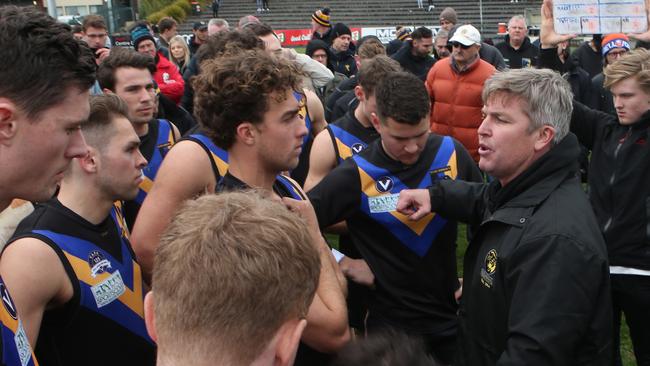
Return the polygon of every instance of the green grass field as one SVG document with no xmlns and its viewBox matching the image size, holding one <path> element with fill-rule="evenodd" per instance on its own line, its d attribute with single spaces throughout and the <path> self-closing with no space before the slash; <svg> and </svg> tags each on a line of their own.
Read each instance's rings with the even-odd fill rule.
<svg viewBox="0 0 650 366">
<path fill-rule="evenodd" d="M 631 341 L 629 337 L 629 330 L 623 319 L 623 324 L 621 328 L 621 353 L 623 364 L 623 366 L 635 366 L 636 364 L 635 358 L 633 352 Z M 460 224 L 459 226 L 457 242 L 458 247 L 456 255 L 458 270 L 458 276 L 462 278 L 463 268 L 463 257 L 467 247 L 466 228 L 465 224 Z M 338 236 L 334 235 L 326 234 L 327 240 L 333 247 L 338 248 Z"/>
</svg>

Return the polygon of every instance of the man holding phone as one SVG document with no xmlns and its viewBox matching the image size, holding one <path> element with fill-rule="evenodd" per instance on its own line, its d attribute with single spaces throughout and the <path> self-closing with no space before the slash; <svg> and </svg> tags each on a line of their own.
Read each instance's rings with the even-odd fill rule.
<svg viewBox="0 0 650 366">
<path fill-rule="evenodd" d="M 108 30 L 106 23 L 103 17 L 99 15 L 90 15 L 85 17 L 82 26 L 83 39 L 90 47 L 94 54 L 98 65 L 109 55 L 110 50 L 107 46 Z"/>
</svg>

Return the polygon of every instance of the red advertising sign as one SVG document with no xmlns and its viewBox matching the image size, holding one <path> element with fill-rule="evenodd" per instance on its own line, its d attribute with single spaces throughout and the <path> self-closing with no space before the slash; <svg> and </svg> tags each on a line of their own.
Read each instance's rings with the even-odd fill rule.
<svg viewBox="0 0 650 366">
<path fill-rule="evenodd" d="M 303 46 L 307 44 L 311 39 L 311 35 L 312 33 L 310 29 L 292 29 L 288 30 L 274 30 L 281 42 L 283 47 L 290 47 Z M 360 38 L 361 28 L 351 28 L 352 35 L 352 39 L 356 41 Z"/>
</svg>

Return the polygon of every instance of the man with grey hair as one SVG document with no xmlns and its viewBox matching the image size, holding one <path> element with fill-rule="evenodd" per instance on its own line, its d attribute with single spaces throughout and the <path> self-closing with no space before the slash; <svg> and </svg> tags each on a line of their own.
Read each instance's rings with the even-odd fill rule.
<svg viewBox="0 0 650 366">
<path fill-rule="evenodd" d="M 504 42 L 498 43 L 495 47 L 500 51 L 504 58 L 507 66 L 511 69 L 527 68 L 536 66 L 539 51 L 538 47 L 532 44 L 528 36 L 528 30 L 525 17 L 522 15 L 515 15 L 509 20 L 507 30 L 508 34 L 504 37 Z"/>
<path fill-rule="evenodd" d="M 448 44 L 449 32 L 441 28 L 436 35 L 434 41 L 434 55 L 437 60 L 447 57 L 452 53 Z"/>
<path fill-rule="evenodd" d="M 459 350 L 455 365 L 609 365 L 611 361 L 611 301 L 606 247 L 587 198 L 579 185 L 577 157 L 579 152 L 577 138 L 568 132 L 572 109 L 572 96 L 569 85 L 560 75 L 549 70 L 521 69 L 497 73 L 486 82 L 482 95 L 484 120 L 479 128 L 479 167 L 496 179 L 489 183 L 475 183 L 447 180 L 436 180 L 429 189 L 401 191 L 397 209 L 414 220 L 434 211 L 448 219 L 463 221 L 475 227 L 464 260 L 464 289 L 459 312 Z"/>
<path fill-rule="evenodd" d="M 228 22 L 224 19 L 220 18 L 214 18 L 209 20 L 208 25 L 208 35 L 210 36 L 219 32 L 223 31 L 227 31 L 229 30 L 229 26 Z"/>
</svg>

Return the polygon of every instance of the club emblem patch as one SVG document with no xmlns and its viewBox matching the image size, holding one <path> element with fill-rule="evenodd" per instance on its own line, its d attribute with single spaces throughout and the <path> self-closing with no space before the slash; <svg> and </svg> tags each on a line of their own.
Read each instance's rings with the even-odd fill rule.
<svg viewBox="0 0 650 366">
<path fill-rule="evenodd" d="M 484 260 L 484 264 L 481 270 L 481 283 L 488 288 L 492 288 L 494 280 L 494 275 L 497 269 L 498 255 L 496 249 L 491 249 L 486 255 Z"/>
<path fill-rule="evenodd" d="M 92 251 L 88 257 L 88 263 L 91 269 L 91 276 L 94 278 L 99 274 L 106 272 L 111 267 L 111 263 L 105 258 L 103 254 L 98 251 Z"/>
</svg>

